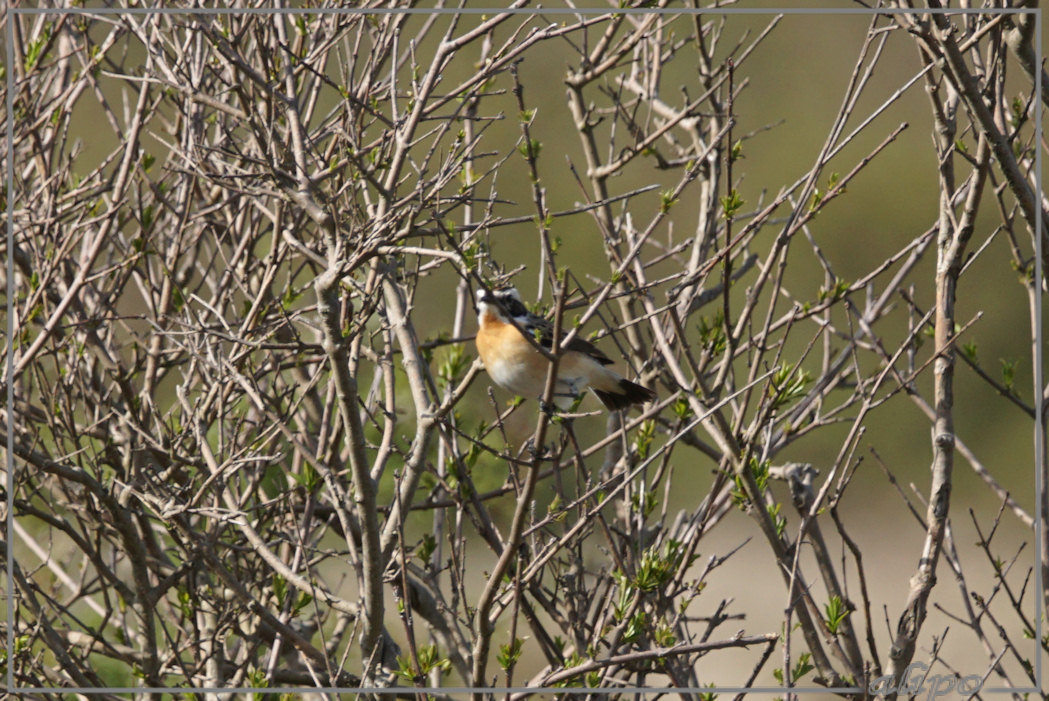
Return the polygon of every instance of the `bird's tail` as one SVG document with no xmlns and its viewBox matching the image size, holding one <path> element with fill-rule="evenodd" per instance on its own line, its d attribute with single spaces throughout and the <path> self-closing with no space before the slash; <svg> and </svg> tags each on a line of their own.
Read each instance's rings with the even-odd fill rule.
<svg viewBox="0 0 1049 701">
<path fill-rule="evenodd" d="M 606 408 L 610 410 L 620 410 L 625 409 L 635 404 L 639 404 L 654 400 L 657 396 L 653 390 L 623 378 L 618 378 L 618 382 L 614 386 L 601 389 L 593 389 L 594 393 Z"/>
</svg>

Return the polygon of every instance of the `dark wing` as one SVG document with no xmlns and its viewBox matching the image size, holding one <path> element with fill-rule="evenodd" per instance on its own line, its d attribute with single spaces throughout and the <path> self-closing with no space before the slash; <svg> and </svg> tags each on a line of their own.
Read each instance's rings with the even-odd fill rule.
<svg viewBox="0 0 1049 701">
<path fill-rule="evenodd" d="M 533 334 L 533 339 L 537 334 L 540 345 L 548 349 L 552 348 L 553 336 L 553 324 L 549 321 L 532 315 L 524 318 L 515 317 L 515 321 L 528 333 Z M 580 352 L 590 356 L 599 362 L 606 365 L 614 363 L 601 350 L 591 343 L 581 338 L 577 335 L 563 350 Z M 568 331 L 562 330 L 562 338 Z"/>
</svg>

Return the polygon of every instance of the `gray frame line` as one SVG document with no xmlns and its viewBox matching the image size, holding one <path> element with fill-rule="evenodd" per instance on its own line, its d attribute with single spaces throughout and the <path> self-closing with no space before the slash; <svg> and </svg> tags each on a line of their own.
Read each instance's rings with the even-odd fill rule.
<svg viewBox="0 0 1049 701">
<path fill-rule="evenodd" d="M 1043 639 L 1044 587 L 1042 562 L 1044 527 L 1041 501 L 1044 487 L 1045 453 L 1043 426 L 1044 414 L 1043 389 L 1044 385 L 1043 366 L 1044 345 L 1043 338 L 1043 297 L 1042 293 L 1045 271 L 1042 266 L 1043 257 L 1042 174 L 1042 117 L 1043 113 L 1042 96 L 1042 82 L 1038 74 L 1032 77 L 1035 86 L 1034 118 L 1035 122 L 1035 166 L 1037 215 L 1035 225 L 1035 249 L 1036 253 L 1035 278 L 1035 316 L 1033 373 L 1035 416 L 1034 438 L 1035 460 L 1035 496 L 1037 504 L 1035 511 L 1040 517 L 1035 518 L 1035 538 L 1037 549 L 1035 560 L 1035 595 L 1036 603 L 1035 630 L 1035 679 L 1039 689 L 1043 688 L 1041 643 Z M 1039 71 L 1043 70 L 1042 17 L 1040 12 L 1035 15 L 1035 68 Z"/>
<path fill-rule="evenodd" d="M 228 15 L 232 14 L 261 15 L 286 14 L 290 15 L 311 14 L 396 14 L 419 15 L 442 14 L 477 15 L 481 14 L 538 15 L 658 14 L 663 15 L 717 14 L 726 15 L 755 15 L 768 14 L 801 15 L 831 14 L 837 15 L 906 14 L 958 14 L 962 15 L 1035 14 L 1040 13 L 1038 8 L 852 8 L 807 8 L 803 7 L 769 8 L 730 7 L 718 8 L 627 8 L 612 10 L 605 8 L 446 8 L 263 8 L 202 8 L 196 9 L 174 8 L 9 8 L 9 14 L 126 15 L 160 14 L 165 15 Z"/>
<path fill-rule="evenodd" d="M 14 530 L 15 499 L 14 372 L 15 362 L 14 323 L 15 275 L 15 221 L 12 215 L 15 192 L 14 60 L 15 32 L 12 16 L 27 15 L 472 15 L 490 14 L 521 15 L 850 15 L 1034 15 L 1035 68 L 1042 69 L 1042 9 L 1035 7 L 988 7 L 984 8 L 918 7 L 885 8 L 881 7 L 784 7 L 626 8 L 614 10 L 598 7 L 562 8 L 428 8 L 422 7 L 384 8 L 331 7 L 323 8 L 243 8 L 215 7 L 192 9 L 169 7 L 111 7 L 89 8 L 7 7 L 6 47 L 7 131 L 6 203 L 7 233 L 7 360 L 5 369 L 7 422 L 6 467 L 7 512 L 5 522 L 7 625 L 7 668 L 4 686 L 6 693 L 127 694 L 161 693 L 178 694 L 299 694 L 309 691 L 331 694 L 471 694 L 476 692 L 511 694 L 555 693 L 559 695 L 596 694 L 676 694 L 699 693 L 730 694 L 854 694 L 866 691 L 858 686 L 833 687 L 821 686 L 673 686 L 661 687 L 607 686 L 585 687 L 523 686 L 498 687 L 492 686 L 310 687 L 306 686 L 221 688 L 181 686 L 132 687 L 15 686 L 14 667 L 10 662 L 15 645 L 14 548 L 10 535 Z M 1043 587 L 1041 556 L 1044 525 L 1040 516 L 1045 463 L 1044 410 L 1042 398 L 1044 381 L 1043 365 L 1042 232 L 1042 80 L 1034 78 L 1035 201 L 1040 211 L 1034 226 L 1035 267 L 1033 384 L 1034 394 L 1034 490 L 1037 516 L 1034 520 L 1034 669 L 1035 687 L 981 687 L 981 694 L 1042 694 Z"/>
<path fill-rule="evenodd" d="M 391 688 L 386 686 L 322 686 L 315 688 L 307 686 L 249 686 L 221 687 L 115 686 L 111 688 L 78 688 L 70 686 L 20 686 L 11 690 L 27 694 L 44 694 L 56 692 L 86 694 L 165 694 L 172 692 L 187 694 L 299 694 L 305 692 L 319 692 L 327 694 L 471 694 L 482 691 L 491 694 L 555 694 L 559 695 L 600 694 L 691 694 L 695 692 L 735 694 L 781 694 L 785 687 L 772 686 L 567 686 L 563 688 L 556 686 L 400 686 Z M 816 686 L 808 689 L 797 686 L 790 689 L 791 693 L 855 694 L 859 690 L 859 686 Z M 1023 693 L 1026 689 L 1010 688 L 1009 693 Z"/>
<path fill-rule="evenodd" d="M 13 323 L 14 275 L 14 225 L 13 221 L 14 183 L 13 163 L 14 157 L 14 110 L 13 83 L 14 43 L 13 20 L 9 17 L 6 26 L 6 97 L 7 119 L 6 187 L 7 193 L 5 210 L 7 257 L 6 266 L 7 282 L 6 335 L 7 341 L 5 377 L 8 381 L 5 399 L 7 416 L 6 427 L 6 513 L 4 537 L 6 562 L 6 573 L 5 592 L 7 603 L 7 630 L 6 635 L 7 665 L 5 685 L 9 691 L 13 687 L 13 666 L 10 662 L 14 644 L 14 599 L 12 595 L 14 576 L 13 545 L 10 538 L 14 528 L 13 505 L 14 481 L 14 468 L 13 451 L 14 447 L 12 418 L 14 401 L 13 383 L 14 356 Z"/>
</svg>

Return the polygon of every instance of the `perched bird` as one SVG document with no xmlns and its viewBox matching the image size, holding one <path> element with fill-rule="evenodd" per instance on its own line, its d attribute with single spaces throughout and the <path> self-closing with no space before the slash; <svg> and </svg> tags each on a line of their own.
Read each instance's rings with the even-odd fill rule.
<svg viewBox="0 0 1049 701">
<path fill-rule="evenodd" d="M 489 292 L 483 289 L 478 290 L 479 326 L 476 343 L 479 354 L 492 380 L 500 386 L 523 397 L 543 398 L 549 362 L 522 334 L 511 320 L 525 332 L 532 335 L 547 350 L 552 346 L 553 326 L 550 322 L 529 312 L 516 289 L 508 287 Z M 561 350 L 553 399 L 559 408 L 567 408 L 578 395 L 588 388 L 592 390 L 605 407 L 611 410 L 619 410 L 655 399 L 654 391 L 624 378 L 608 367 L 613 361 L 592 344 L 577 337 Z"/>
</svg>

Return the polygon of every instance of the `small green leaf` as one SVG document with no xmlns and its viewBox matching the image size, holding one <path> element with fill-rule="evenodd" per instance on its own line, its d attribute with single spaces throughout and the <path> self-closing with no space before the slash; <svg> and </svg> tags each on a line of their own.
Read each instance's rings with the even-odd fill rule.
<svg viewBox="0 0 1049 701">
<path fill-rule="evenodd" d="M 734 188 L 729 195 L 721 198 L 721 203 L 723 211 L 723 215 L 725 219 L 732 219 L 741 208 L 745 202 Z"/>
<path fill-rule="evenodd" d="M 646 621 L 647 617 L 645 611 L 641 610 L 634 613 L 624 630 L 622 639 L 624 643 L 636 643 L 641 642 L 647 629 Z"/>
<path fill-rule="evenodd" d="M 835 595 L 830 597 L 828 603 L 824 605 L 825 620 L 828 630 L 833 634 L 837 634 L 842 623 L 850 612 L 848 606 L 843 602 L 839 596 Z"/>
<path fill-rule="evenodd" d="M 422 540 L 416 549 L 416 553 L 419 558 L 424 564 L 429 563 L 431 556 L 435 552 L 437 543 L 434 535 L 430 533 L 426 533 L 422 535 Z"/>
<path fill-rule="evenodd" d="M 301 486 L 305 488 L 309 493 L 315 493 L 322 484 L 323 480 L 313 465 L 308 462 L 304 462 L 301 472 L 297 473 L 293 472 L 286 473 Z"/>
<path fill-rule="evenodd" d="M 666 190 L 660 193 L 661 200 L 660 205 L 660 212 L 666 214 L 677 200 L 674 194 L 671 190 Z"/>
<path fill-rule="evenodd" d="M 50 39 L 52 30 L 52 23 L 48 22 L 43 28 L 38 37 L 30 42 L 26 48 L 24 63 L 25 72 L 31 72 L 41 57 L 41 52 Z"/>
<path fill-rule="evenodd" d="M 440 657 L 436 644 L 420 646 L 417 650 L 417 656 L 420 668 L 416 669 L 409 656 L 398 657 L 398 670 L 396 674 L 410 682 L 420 681 L 429 675 L 431 671 L 438 670 L 442 673 L 446 673 L 451 667 L 450 661 L 446 658 Z"/>
<path fill-rule="evenodd" d="M 836 301 L 844 297 L 849 290 L 850 284 L 841 278 L 836 277 L 832 286 L 821 286 L 818 291 L 818 298 L 819 302 L 832 301 Z"/>
<path fill-rule="evenodd" d="M 183 307 L 185 303 L 185 300 L 179 288 L 174 286 L 172 289 L 172 304 L 174 311 L 179 312 Z"/>
<path fill-rule="evenodd" d="M 501 668 L 505 671 L 510 671 L 516 664 L 520 657 L 524 641 L 519 638 L 515 638 L 511 642 L 500 646 L 500 650 L 497 656 L 497 660 Z"/>
<path fill-rule="evenodd" d="M 646 420 L 640 425 L 635 441 L 635 445 L 639 458 L 643 460 L 648 457 L 651 444 L 655 435 L 655 420 Z"/>
<path fill-rule="evenodd" d="M 671 647 L 676 643 L 677 639 L 671 628 L 664 621 L 657 627 L 653 635 L 655 642 L 662 647 Z"/>
<path fill-rule="evenodd" d="M 767 510 L 769 515 L 772 520 L 776 530 L 777 535 L 782 539 L 786 525 L 786 518 L 780 514 L 782 505 L 779 503 L 775 503 L 768 506 Z"/>
<path fill-rule="evenodd" d="M 794 667 L 792 674 L 792 678 L 795 682 L 816 668 L 811 663 L 811 653 L 807 652 L 803 652 L 798 655 L 798 659 Z"/>
<path fill-rule="evenodd" d="M 526 158 L 531 161 L 537 159 L 542 147 L 541 143 L 537 140 L 533 139 L 529 139 L 528 141 L 521 143 L 518 147 L 518 151 Z"/>
<path fill-rule="evenodd" d="M 759 493 L 764 491 L 769 478 L 770 460 L 760 461 L 755 458 L 751 458 L 746 469 L 750 472 Z M 735 488 L 731 491 L 731 497 L 735 505 L 742 509 L 746 508 L 750 501 L 746 491 L 745 482 L 742 476 L 737 474 L 734 477 Z"/>
<path fill-rule="evenodd" d="M 773 409 L 777 409 L 804 395 L 806 391 L 806 387 L 812 379 L 807 371 L 803 370 L 796 372 L 794 366 L 785 363 L 771 376 L 768 388 L 768 392 L 772 402 Z"/>
<path fill-rule="evenodd" d="M 730 162 L 734 162 L 739 159 L 744 158 L 743 153 L 742 140 L 737 140 L 733 145 L 730 152 Z"/>
<path fill-rule="evenodd" d="M 471 361 L 466 354 L 464 344 L 458 343 L 450 345 L 445 353 L 443 358 L 438 367 L 438 376 L 445 386 L 450 386 L 457 382 L 459 378 Z"/>
<path fill-rule="evenodd" d="M 150 229 L 153 223 L 154 217 L 154 210 L 153 205 L 148 205 L 142 210 L 140 219 L 143 231 L 144 230 Z"/>
<path fill-rule="evenodd" d="M 1018 360 L 1008 360 L 1000 357 L 1000 362 L 1002 367 L 1001 371 L 1002 375 L 1003 384 L 1008 391 L 1015 391 L 1015 377 Z"/>
<path fill-rule="evenodd" d="M 1014 98 L 1011 104 L 1011 125 L 1015 128 L 1019 126 L 1025 114 L 1025 102 L 1022 95 L 1019 95 Z"/>
<path fill-rule="evenodd" d="M 677 571 L 684 558 L 684 549 L 681 542 L 674 539 L 670 539 L 664 543 L 663 549 L 659 550 L 654 546 L 643 553 L 632 583 L 632 588 L 644 593 L 654 592 L 666 584 Z"/>
<path fill-rule="evenodd" d="M 705 352 L 711 355 L 717 355 L 723 352 L 726 346 L 726 336 L 724 330 L 724 316 L 723 311 L 718 311 L 710 322 L 704 317 L 700 318 L 698 328 L 701 346 Z"/>
<path fill-rule="evenodd" d="M 672 406 L 672 410 L 679 420 L 684 421 L 693 416 L 693 411 L 691 405 L 684 396 L 679 396 Z"/>
<path fill-rule="evenodd" d="M 287 594 L 287 583 L 283 576 L 279 574 L 273 574 L 273 592 L 278 604 L 278 606 L 283 604 L 283 602 Z"/>
<path fill-rule="evenodd" d="M 306 607 L 313 602 L 313 596 L 306 592 L 301 592 L 294 607 L 293 614 L 297 615 Z"/>
</svg>

